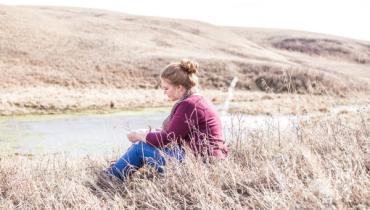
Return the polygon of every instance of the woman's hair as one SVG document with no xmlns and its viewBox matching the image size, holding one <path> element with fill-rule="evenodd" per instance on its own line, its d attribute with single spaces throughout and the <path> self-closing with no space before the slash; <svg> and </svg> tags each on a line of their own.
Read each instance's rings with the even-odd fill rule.
<svg viewBox="0 0 370 210">
<path fill-rule="evenodd" d="M 194 87 L 198 86 L 198 75 L 197 77 L 198 69 L 199 64 L 195 62 L 187 59 L 183 59 L 178 63 L 172 63 L 165 67 L 161 72 L 160 76 L 161 78 L 166 80 L 170 83 L 174 85 L 181 85 L 187 89 L 188 90 Z"/>
</svg>

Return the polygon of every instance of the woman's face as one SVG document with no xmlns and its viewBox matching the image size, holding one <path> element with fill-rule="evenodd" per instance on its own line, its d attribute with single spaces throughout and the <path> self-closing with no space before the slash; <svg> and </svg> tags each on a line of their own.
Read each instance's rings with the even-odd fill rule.
<svg viewBox="0 0 370 210">
<path fill-rule="evenodd" d="M 164 93 L 171 101 L 175 101 L 179 99 L 183 96 L 185 92 L 185 89 L 182 85 L 176 86 L 170 83 L 166 80 L 165 79 L 161 79 L 161 85 L 164 91 Z"/>
</svg>

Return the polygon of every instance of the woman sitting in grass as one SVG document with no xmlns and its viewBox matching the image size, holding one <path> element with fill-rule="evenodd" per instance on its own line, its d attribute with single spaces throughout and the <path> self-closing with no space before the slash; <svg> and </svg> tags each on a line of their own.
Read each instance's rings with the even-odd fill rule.
<svg viewBox="0 0 370 210">
<path fill-rule="evenodd" d="M 178 63 L 172 63 L 163 69 L 160 76 L 162 88 L 169 99 L 176 102 L 173 107 L 169 116 L 164 120 L 162 128 L 157 130 L 143 133 L 137 132 L 132 132 L 127 135 L 129 139 L 133 144 L 121 158 L 106 170 L 109 175 L 124 180 L 133 172 L 145 164 L 151 165 L 156 168 L 158 172 L 163 172 L 167 157 L 175 158 L 180 162 L 186 157 L 185 151 L 192 151 L 194 155 L 206 159 L 222 159 L 226 158 L 228 151 L 224 141 L 221 123 L 219 116 L 212 104 L 196 91 L 198 84 L 198 64 L 185 59 Z M 192 150 L 184 150 L 185 146 Z"/>
</svg>

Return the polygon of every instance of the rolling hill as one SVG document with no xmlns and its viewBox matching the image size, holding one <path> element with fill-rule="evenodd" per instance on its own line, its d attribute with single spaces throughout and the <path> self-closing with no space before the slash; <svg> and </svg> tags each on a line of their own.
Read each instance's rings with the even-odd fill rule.
<svg viewBox="0 0 370 210">
<path fill-rule="evenodd" d="M 195 21 L 131 15 L 106 11 L 75 8 L 43 7 L 16 7 L 2 5 L 0 9 L 0 53 L 1 87 L 13 86 L 58 85 L 66 87 L 93 87 L 106 86 L 118 88 L 158 88 L 158 71 L 168 63 L 186 57 L 196 59 L 201 65 L 202 86 L 206 88 L 218 88 L 227 86 L 233 76 L 241 77 L 238 87 L 242 89 L 264 89 L 262 82 L 276 92 L 287 91 L 280 83 L 288 76 L 292 85 L 302 92 L 318 90 L 318 91 L 354 88 L 359 90 L 367 89 L 365 82 L 370 76 L 370 43 L 327 35 L 285 30 L 222 27 Z"/>
<path fill-rule="evenodd" d="M 133 15 L 115 12 L 80 8 L 29 6 L 10 6 L 0 5 L 0 92 L 8 93 L 14 90 L 20 90 L 14 95 L 21 94 L 27 88 L 71 90 L 84 89 L 97 91 L 106 89 L 120 91 L 130 89 L 158 89 L 160 85 L 158 76 L 161 69 L 169 63 L 185 58 L 195 59 L 200 65 L 201 85 L 203 89 L 211 89 L 226 90 L 233 77 L 240 77 L 236 87 L 239 90 L 263 91 L 278 93 L 285 92 L 322 95 L 327 94 L 342 95 L 369 91 L 370 71 L 370 42 L 308 32 L 274 29 L 242 28 L 219 26 L 197 21 Z M 15 104 L 8 97 L 5 101 Z M 64 91 L 59 91 L 60 98 Z"/>
</svg>

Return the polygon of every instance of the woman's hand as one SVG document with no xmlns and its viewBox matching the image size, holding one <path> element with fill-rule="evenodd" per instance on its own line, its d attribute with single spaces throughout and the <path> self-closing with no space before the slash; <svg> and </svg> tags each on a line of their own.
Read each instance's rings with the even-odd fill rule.
<svg viewBox="0 0 370 210">
<path fill-rule="evenodd" d="M 147 132 L 136 131 L 132 131 L 127 134 L 127 136 L 128 140 L 133 143 L 135 143 L 139 141 L 145 141 L 146 139 Z"/>
<path fill-rule="evenodd" d="M 127 136 L 128 140 L 133 143 L 135 143 L 141 140 L 141 139 L 138 134 L 139 133 L 137 133 L 134 131 L 130 132 L 127 134 Z"/>
</svg>

